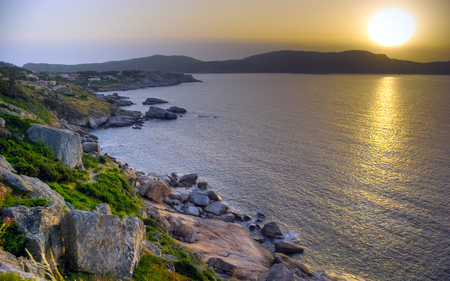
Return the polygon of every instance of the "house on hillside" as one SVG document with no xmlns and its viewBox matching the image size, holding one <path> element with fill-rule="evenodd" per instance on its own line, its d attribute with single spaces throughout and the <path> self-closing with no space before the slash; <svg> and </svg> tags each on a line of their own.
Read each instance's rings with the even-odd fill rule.
<svg viewBox="0 0 450 281">
<path fill-rule="evenodd" d="M 29 79 L 37 79 L 39 78 L 35 75 L 31 74 L 25 74 L 25 78 L 26 77 Z"/>
<path fill-rule="evenodd" d="M 35 69 L 37 70 L 33 70 L 32 69 L 33 73 L 38 74 L 45 73 L 45 70 L 41 69 Z"/>
<path fill-rule="evenodd" d="M 65 73 L 61 74 L 59 74 L 59 76 L 65 79 L 67 79 L 71 76 L 69 74 Z"/>
<path fill-rule="evenodd" d="M 48 81 L 40 80 L 36 82 L 35 85 L 39 88 L 43 86 L 48 87 L 49 85 Z"/>
<path fill-rule="evenodd" d="M 96 76 L 93 76 L 87 79 L 90 81 L 101 81 L 101 78 L 100 78 Z"/>
<path fill-rule="evenodd" d="M 104 80 L 105 79 L 112 80 L 117 80 L 117 78 L 112 75 L 103 75 Z"/>
<path fill-rule="evenodd" d="M 54 87 L 53 86 L 52 90 L 58 93 L 59 93 L 67 95 L 73 95 L 73 93 L 72 89 L 71 89 L 64 85 L 59 85 Z"/>
</svg>

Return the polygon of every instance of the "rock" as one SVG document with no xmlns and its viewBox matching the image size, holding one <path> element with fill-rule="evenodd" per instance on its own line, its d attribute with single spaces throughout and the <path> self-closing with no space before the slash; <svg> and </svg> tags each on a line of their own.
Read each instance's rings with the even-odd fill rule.
<svg viewBox="0 0 450 281">
<path fill-rule="evenodd" d="M 227 275 L 233 277 L 234 274 L 236 270 L 236 266 L 226 261 L 221 258 L 210 258 L 207 262 L 208 266 L 211 266 L 214 270 L 225 273 Z"/>
<path fill-rule="evenodd" d="M 85 125 L 88 126 L 94 129 L 96 129 L 107 122 L 109 117 L 106 113 L 99 110 L 93 110 L 88 118 L 88 124 Z"/>
<path fill-rule="evenodd" d="M 188 234 L 192 233 L 183 223 L 179 218 L 175 217 L 169 217 L 167 220 L 170 226 L 169 234 L 171 234 L 175 236 L 176 237 L 181 237 L 183 238 L 187 236 Z"/>
<path fill-rule="evenodd" d="M 305 277 L 310 277 L 314 275 L 314 273 L 308 266 L 281 253 L 276 253 L 275 255 L 275 259 L 276 263 L 281 263 L 285 265 L 289 270 L 294 270 L 299 276 L 300 277 L 304 278 Z"/>
<path fill-rule="evenodd" d="M 228 212 L 229 211 L 229 207 L 222 202 L 220 201 L 218 202 L 217 202 L 207 205 L 205 209 L 205 212 L 207 212 L 215 214 L 217 216 L 219 216 Z M 234 217 L 233 215 L 233 219 L 234 221 Z"/>
<path fill-rule="evenodd" d="M 287 268 L 284 264 L 280 263 L 273 265 L 270 269 L 267 276 L 266 281 L 301 281 L 304 279 L 301 279 L 292 271 Z"/>
<path fill-rule="evenodd" d="M 257 230 L 261 230 L 261 226 L 258 224 L 253 224 L 249 225 L 249 230 L 252 231 Z"/>
<path fill-rule="evenodd" d="M 202 207 L 206 207 L 209 203 L 209 198 L 206 194 L 198 192 L 192 192 L 192 193 L 189 198 L 189 202 L 194 203 L 194 204 Z"/>
<path fill-rule="evenodd" d="M 63 252 L 63 242 L 60 235 L 60 229 L 59 224 L 63 217 L 64 213 L 64 205 L 54 202 L 46 206 L 40 207 L 28 208 L 24 206 L 18 206 L 2 209 L 2 216 L 13 218 L 20 232 L 24 233 L 27 239 L 27 248 L 33 257 L 38 262 L 43 262 L 44 260 L 51 260 L 49 253 L 51 251 L 57 263 Z"/>
<path fill-rule="evenodd" d="M 114 105 L 119 107 L 126 106 L 130 106 L 135 104 L 132 101 L 124 99 L 119 99 L 113 102 Z"/>
<path fill-rule="evenodd" d="M 200 236 L 198 234 L 194 233 L 192 233 L 188 234 L 188 235 L 184 237 L 184 241 L 188 243 L 194 243 L 200 240 Z"/>
<path fill-rule="evenodd" d="M 3 128 L 0 128 L 0 138 L 6 138 L 10 136 L 11 135 L 10 132 Z"/>
<path fill-rule="evenodd" d="M 177 117 L 177 115 L 167 110 L 158 107 L 154 107 L 152 105 L 146 113 L 145 112 L 145 117 L 151 119 L 176 119 Z"/>
<path fill-rule="evenodd" d="M 38 262 L 33 262 L 28 259 L 24 259 L 23 257 L 17 258 L 11 254 L 0 249 L 0 273 L 9 272 L 13 272 L 19 275 L 24 279 L 29 279 L 39 281 L 45 281 L 45 266 Z"/>
<path fill-rule="evenodd" d="M 110 215 L 112 215 L 111 210 L 108 204 L 104 203 L 103 204 L 99 204 L 95 209 L 95 212 L 99 214 Z"/>
<path fill-rule="evenodd" d="M 275 243 L 275 252 L 281 253 L 289 255 L 290 254 L 303 253 L 305 248 L 298 245 L 284 241 L 278 241 L 276 242 Z"/>
<path fill-rule="evenodd" d="M 149 182 L 145 184 L 144 185 L 141 189 L 140 193 L 142 193 L 143 188 L 144 190 L 146 189 L 145 197 L 147 197 L 158 203 L 160 203 L 164 201 L 165 197 L 169 195 L 172 191 L 171 187 L 163 180 L 161 179 L 157 179 L 156 182 Z"/>
<path fill-rule="evenodd" d="M 141 104 L 145 105 L 149 105 L 160 104 L 167 103 L 169 102 L 161 99 L 155 98 L 148 98 Z"/>
<path fill-rule="evenodd" d="M 198 208 L 194 206 L 190 206 L 186 209 L 185 214 L 188 215 L 199 216 L 200 214 L 200 212 Z"/>
<path fill-rule="evenodd" d="M 145 234 L 145 229 L 142 221 L 137 218 L 121 219 L 115 216 L 99 214 L 82 211 L 70 211 L 64 218 L 61 223 L 61 228 L 66 252 L 69 262 L 70 269 L 96 274 L 110 274 L 115 275 L 119 278 L 128 280 L 132 278 L 133 270 L 138 264 Z"/>
<path fill-rule="evenodd" d="M 211 213 L 207 213 L 206 217 L 209 219 L 221 220 L 225 222 L 233 222 L 235 220 L 234 215 L 230 214 L 232 213 L 223 214 L 219 216 L 215 215 Z"/>
<path fill-rule="evenodd" d="M 183 114 L 187 112 L 187 110 L 186 109 L 175 106 L 171 107 L 167 110 L 174 113 Z"/>
<path fill-rule="evenodd" d="M 41 140 L 46 145 L 51 148 L 55 156 L 60 159 L 63 163 L 71 168 L 79 167 L 83 166 L 82 165 L 81 157 L 83 153 L 80 136 L 70 131 L 58 129 L 43 125 L 38 124 L 34 124 L 27 130 L 28 137 L 34 142 Z"/>
<path fill-rule="evenodd" d="M 184 202 L 189 199 L 190 195 L 191 195 L 191 191 L 185 188 L 174 188 L 176 189 L 172 189 L 172 192 L 167 196 L 170 197 L 172 199 L 176 199 L 180 201 L 180 202 Z"/>
<path fill-rule="evenodd" d="M 150 242 L 145 239 L 144 238 L 143 243 L 142 241 L 143 245 L 142 254 L 149 253 L 150 253 L 153 255 L 160 257 L 162 256 L 162 251 L 159 247 L 154 244 Z"/>
<path fill-rule="evenodd" d="M 191 185 L 191 186 L 195 184 L 197 179 L 198 179 L 198 175 L 195 173 L 190 173 L 192 174 L 183 175 L 179 180 L 180 183 L 185 183 L 183 184 Z"/>
<path fill-rule="evenodd" d="M 99 153 L 100 151 L 100 145 L 98 143 L 92 142 L 86 142 L 82 144 L 82 148 L 85 153 Z"/>
<path fill-rule="evenodd" d="M 5 127 L 6 126 L 6 122 L 4 118 L 0 117 L 0 127 Z"/>
<path fill-rule="evenodd" d="M 278 225 L 274 222 L 270 222 L 270 223 L 265 224 L 261 230 L 261 233 L 266 237 L 270 239 L 274 239 L 275 238 L 280 239 L 284 238 L 284 237 Z"/>
<path fill-rule="evenodd" d="M 206 190 L 208 186 L 208 183 L 206 182 L 201 181 L 203 182 L 198 182 L 197 187 L 201 190 Z"/>
<path fill-rule="evenodd" d="M 217 201 L 221 201 L 223 200 L 222 197 L 217 194 L 213 191 L 208 191 L 207 193 L 210 200 Z"/>
<path fill-rule="evenodd" d="M 109 119 L 106 126 L 109 127 L 122 127 L 131 126 L 139 122 L 140 121 L 142 117 L 142 113 L 139 111 L 117 110 L 119 111 L 115 112 L 114 116 Z"/>
</svg>

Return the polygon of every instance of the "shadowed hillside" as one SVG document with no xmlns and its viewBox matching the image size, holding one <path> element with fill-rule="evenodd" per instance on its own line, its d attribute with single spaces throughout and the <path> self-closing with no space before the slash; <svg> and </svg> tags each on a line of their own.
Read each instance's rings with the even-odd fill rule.
<svg viewBox="0 0 450 281">
<path fill-rule="evenodd" d="M 121 61 L 115 61 L 100 63 L 72 65 L 42 64 L 27 63 L 23 67 L 29 69 L 41 69 L 54 72 L 72 72 L 93 70 L 98 71 L 125 70 L 134 70 L 189 73 L 310 73 L 314 74 L 333 73 L 378 74 L 431 74 L 450 75 L 450 62 L 442 62 L 422 63 L 392 59 L 382 54 L 375 54 L 365 51 L 348 51 L 336 53 L 309 52 L 299 51 L 277 51 L 268 53 L 251 56 L 241 60 L 213 61 L 203 61 L 185 56 L 166 56 L 158 55 Z"/>
</svg>

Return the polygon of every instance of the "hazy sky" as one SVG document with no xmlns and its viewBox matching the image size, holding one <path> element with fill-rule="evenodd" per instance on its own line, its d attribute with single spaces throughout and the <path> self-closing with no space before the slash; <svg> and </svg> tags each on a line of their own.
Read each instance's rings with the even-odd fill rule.
<svg viewBox="0 0 450 281">
<path fill-rule="evenodd" d="M 392 58 L 425 62 L 434 61 L 450 61 L 450 0 L 284 0 L 280 1 L 266 0 L 123 0 L 70 0 L 0 0 L 0 60 L 21 66 L 27 62 L 73 64 L 127 59 L 161 54 L 166 55 L 185 55 L 204 60 L 240 59 L 250 55 L 279 50 L 296 50 L 337 52 L 356 49 L 386 54 Z M 374 42 L 370 37 L 367 30 L 368 23 L 375 14 L 389 8 L 401 9 L 414 19 L 415 31 L 410 40 L 397 47 L 384 47 Z"/>
</svg>

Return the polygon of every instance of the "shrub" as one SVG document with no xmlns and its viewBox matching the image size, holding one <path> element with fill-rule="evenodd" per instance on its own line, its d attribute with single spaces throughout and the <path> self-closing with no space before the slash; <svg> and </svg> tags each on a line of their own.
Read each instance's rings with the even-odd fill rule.
<svg viewBox="0 0 450 281">
<path fill-rule="evenodd" d="M 173 264 L 176 272 L 187 277 L 191 278 L 192 280 L 199 281 L 208 281 L 208 278 L 204 276 L 202 272 L 194 265 L 189 261 L 185 259 L 184 260 L 174 261 Z"/>
<path fill-rule="evenodd" d="M 18 227 L 14 224 L 12 224 L 8 226 L 4 232 L 3 236 L 1 238 L 0 245 L 3 249 L 5 251 L 9 252 L 15 256 L 26 256 L 25 248 L 26 244 L 26 239 L 25 235 L 19 232 Z M 5 221 L 2 222 L 5 223 Z"/>
<path fill-rule="evenodd" d="M 98 164 L 99 162 L 96 157 L 87 154 L 83 154 L 82 159 L 83 167 L 87 169 L 92 168 L 94 168 L 99 165 Z"/>
<path fill-rule="evenodd" d="M 190 279 L 181 275 L 177 273 L 172 273 L 168 271 L 165 265 L 165 261 L 163 259 L 150 254 L 144 254 L 141 258 L 139 263 L 137 267 L 134 271 L 133 276 L 136 281 L 153 280 L 170 281 L 168 280 L 182 281 L 186 280 L 186 281 L 190 280 Z"/>
</svg>

